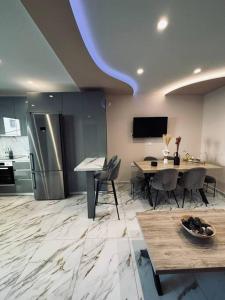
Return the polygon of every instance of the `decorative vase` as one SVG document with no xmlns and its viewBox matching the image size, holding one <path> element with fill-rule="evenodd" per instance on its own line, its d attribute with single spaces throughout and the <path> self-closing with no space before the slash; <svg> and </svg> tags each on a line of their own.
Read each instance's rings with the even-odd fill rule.
<svg viewBox="0 0 225 300">
<path fill-rule="evenodd" d="M 174 165 L 180 165 L 180 158 L 178 152 L 175 152 L 174 161 Z"/>
<path fill-rule="evenodd" d="M 166 148 L 162 150 L 163 156 L 164 154 L 164 159 L 163 160 L 164 164 L 168 164 L 168 159 L 169 151 L 167 147 Z"/>
</svg>

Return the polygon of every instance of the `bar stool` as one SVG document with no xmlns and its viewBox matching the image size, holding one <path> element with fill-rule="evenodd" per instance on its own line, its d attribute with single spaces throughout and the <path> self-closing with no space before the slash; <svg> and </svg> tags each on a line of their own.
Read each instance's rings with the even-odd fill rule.
<svg viewBox="0 0 225 300">
<path fill-rule="evenodd" d="M 107 170 L 96 175 L 95 178 L 97 181 L 96 193 L 95 204 L 95 210 L 98 203 L 98 198 L 100 189 L 102 184 L 105 183 L 111 182 L 112 188 L 114 190 L 110 191 L 109 192 L 109 193 L 113 192 L 114 196 L 115 203 L 117 212 L 118 220 L 120 220 L 120 218 L 118 208 L 118 204 L 116 191 L 114 181 L 117 179 L 119 172 L 121 161 L 121 159 L 116 159 L 118 160 L 114 161 L 110 168 L 107 169 Z M 108 204 L 110 203 L 105 203 L 101 202 L 100 204 Z M 95 218 L 95 213 L 94 211 L 94 216 L 93 221 Z"/>
</svg>

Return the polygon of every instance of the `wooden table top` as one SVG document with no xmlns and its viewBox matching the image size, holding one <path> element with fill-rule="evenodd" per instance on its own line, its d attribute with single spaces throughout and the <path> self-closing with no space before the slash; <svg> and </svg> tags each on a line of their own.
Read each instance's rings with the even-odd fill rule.
<svg viewBox="0 0 225 300">
<path fill-rule="evenodd" d="M 187 162 L 181 161 L 181 162 L 179 166 L 174 166 L 173 161 L 169 162 L 168 164 L 164 164 L 163 161 L 158 161 L 158 165 L 155 167 L 151 166 L 151 162 L 149 161 L 134 161 L 134 163 L 138 168 L 140 170 L 144 173 L 154 173 L 164 169 L 173 168 L 178 170 L 179 171 L 186 171 L 193 168 L 203 167 L 207 169 L 219 169 L 222 167 L 213 164 L 207 163 L 197 163 Z"/>
<path fill-rule="evenodd" d="M 225 210 L 221 209 L 197 209 L 193 210 L 159 211 L 141 213 L 137 213 L 137 217 L 145 240 L 151 261 L 156 274 L 165 274 L 195 271 L 220 271 L 225 270 Z M 188 214 L 201 217 L 216 228 L 216 235 L 210 239 L 204 240 L 193 237 L 184 230 L 180 224 L 180 220 L 183 215 L 190 215 Z"/>
</svg>

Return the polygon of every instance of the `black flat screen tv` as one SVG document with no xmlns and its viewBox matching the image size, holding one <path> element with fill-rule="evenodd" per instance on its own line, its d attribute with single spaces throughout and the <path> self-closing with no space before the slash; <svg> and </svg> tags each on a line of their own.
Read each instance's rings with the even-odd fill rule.
<svg viewBox="0 0 225 300">
<path fill-rule="evenodd" d="M 168 117 L 134 117 L 133 120 L 133 138 L 141 138 L 158 137 L 162 137 L 162 135 L 167 133 L 167 129 Z"/>
</svg>

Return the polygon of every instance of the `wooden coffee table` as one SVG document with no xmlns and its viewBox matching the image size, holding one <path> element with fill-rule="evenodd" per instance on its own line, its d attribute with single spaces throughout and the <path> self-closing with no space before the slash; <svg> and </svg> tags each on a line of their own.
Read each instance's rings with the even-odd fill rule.
<svg viewBox="0 0 225 300">
<path fill-rule="evenodd" d="M 164 274 L 182 273 L 186 272 L 215 271 L 225 271 L 225 210 L 221 209 L 196 209 L 194 210 L 158 211 L 142 213 L 137 213 L 137 217 L 145 240 L 152 267 L 155 285 L 159 295 L 163 295 L 159 275 Z M 195 238 L 190 235 L 181 227 L 180 222 L 181 217 L 186 214 L 201 217 L 214 226 L 216 230 L 216 236 L 206 240 Z"/>
</svg>

